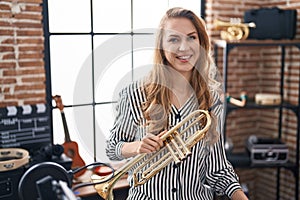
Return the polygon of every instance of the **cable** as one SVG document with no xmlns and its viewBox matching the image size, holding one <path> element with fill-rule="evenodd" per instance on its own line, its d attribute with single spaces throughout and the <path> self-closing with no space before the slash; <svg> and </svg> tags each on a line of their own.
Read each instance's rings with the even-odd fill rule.
<svg viewBox="0 0 300 200">
<path fill-rule="evenodd" d="M 108 164 L 99 162 L 95 162 L 97 163 L 92 163 L 90 164 L 77 169 L 72 172 L 72 171 L 70 172 L 74 174 L 82 170 L 91 166 L 105 166 L 110 168 L 112 172 L 109 177 L 108 179 L 103 179 L 105 180 L 94 183 L 90 182 L 92 183 L 84 183 L 78 184 L 71 189 L 74 191 L 75 191 L 80 188 L 82 187 L 95 185 L 98 184 L 105 182 L 113 178 L 114 177 L 114 173 L 115 171 L 113 167 Z"/>
</svg>

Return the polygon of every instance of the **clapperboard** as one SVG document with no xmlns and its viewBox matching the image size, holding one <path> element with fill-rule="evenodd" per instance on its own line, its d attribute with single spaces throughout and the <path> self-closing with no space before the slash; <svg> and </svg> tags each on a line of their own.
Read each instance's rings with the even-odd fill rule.
<svg viewBox="0 0 300 200">
<path fill-rule="evenodd" d="M 15 106 L 11 106 L 0 108 L 0 148 L 10 148 L 14 147 L 26 149 L 31 152 L 40 149 L 41 147 L 52 143 L 51 125 L 50 114 L 50 108 L 45 104 L 38 104 L 34 105 L 26 105 L 17 107 Z"/>
</svg>

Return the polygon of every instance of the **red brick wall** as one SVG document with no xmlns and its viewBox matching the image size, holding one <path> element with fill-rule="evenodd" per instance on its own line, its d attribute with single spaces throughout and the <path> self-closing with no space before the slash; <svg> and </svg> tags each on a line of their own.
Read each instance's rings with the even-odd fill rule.
<svg viewBox="0 0 300 200">
<path fill-rule="evenodd" d="M 43 57 L 44 58 L 43 50 L 44 46 L 43 41 L 42 8 L 41 4 L 43 0 L 1 0 L 0 3 L 0 108 L 9 105 L 19 105 L 41 103 L 45 103 L 46 96 L 45 87 L 45 73 Z"/>
<path fill-rule="evenodd" d="M 248 93 L 248 97 L 253 100 L 256 93 L 262 92 L 271 93 L 280 93 L 280 85 L 281 49 L 278 47 L 250 47 L 240 47 L 232 50 L 229 56 L 228 85 L 228 92 L 234 97 L 239 97 L 239 92 L 245 89 Z M 234 145 L 234 152 L 245 152 L 245 142 L 249 136 L 253 134 L 266 137 L 277 137 L 278 133 L 278 121 L 276 117 L 279 115 L 279 111 L 269 110 L 238 110 L 232 112 L 228 115 L 226 133 L 233 141 Z M 230 18 L 239 18 L 243 19 L 244 11 L 264 7 L 272 7 L 277 6 L 284 9 L 296 9 L 300 13 L 300 6 L 299 1 L 269 0 L 252 0 L 248 1 L 230 0 L 207 0 L 206 11 L 206 17 L 208 29 L 212 38 L 219 38 L 219 31 L 214 29 L 213 23 L 214 19 L 219 19 L 223 21 L 230 21 Z M 252 169 L 236 169 L 239 175 L 242 183 L 246 183 L 249 187 L 251 199 L 276 199 L 276 169 L 268 168 L 256 168 Z M 296 105 L 298 101 L 298 97 L 300 62 L 300 54 L 298 49 L 293 47 L 286 48 L 284 90 L 285 88 L 284 100 Z M 297 119 L 294 113 L 289 110 L 284 110 L 282 122 L 282 140 L 288 145 L 290 157 L 290 160 L 296 162 L 296 147 Z M 294 194 L 295 180 L 292 173 L 288 170 L 281 169 L 280 188 L 280 199 L 294 199 Z M 296 39 L 300 39 L 300 14 L 297 15 L 297 28 Z M 222 74 L 222 52 L 220 48 L 218 51 L 219 57 L 217 64 Z"/>
</svg>

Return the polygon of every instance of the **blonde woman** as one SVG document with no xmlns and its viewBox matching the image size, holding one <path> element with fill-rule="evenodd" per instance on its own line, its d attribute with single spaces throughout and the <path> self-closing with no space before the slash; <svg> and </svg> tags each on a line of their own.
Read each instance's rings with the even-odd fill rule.
<svg viewBox="0 0 300 200">
<path fill-rule="evenodd" d="M 131 172 L 129 172 L 129 180 L 131 186 L 127 200 L 167 200 L 172 199 L 181 200 L 204 200 L 213 199 L 215 194 L 220 195 L 226 195 L 233 199 L 243 200 L 247 198 L 241 189 L 238 179 L 231 165 L 226 158 L 221 136 L 222 132 L 223 116 L 222 104 L 219 99 L 222 93 L 220 84 L 216 79 L 216 70 L 210 54 L 211 46 L 206 30 L 204 21 L 189 10 L 181 8 L 173 8 L 167 11 L 160 24 L 155 48 L 153 68 L 143 80 L 135 82 L 124 88 L 121 93 L 117 108 L 117 115 L 106 149 L 108 157 L 113 160 L 128 159 L 142 153 L 152 153 L 163 147 L 163 143 L 159 135 L 179 122 L 193 111 L 198 109 L 209 110 L 213 120 L 213 124 L 210 128 L 205 139 L 197 143 L 192 149 L 192 155 L 182 162 L 179 166 L 171 163 L 143 185 L 135 187 L 132 186 Z"/>
</svg>

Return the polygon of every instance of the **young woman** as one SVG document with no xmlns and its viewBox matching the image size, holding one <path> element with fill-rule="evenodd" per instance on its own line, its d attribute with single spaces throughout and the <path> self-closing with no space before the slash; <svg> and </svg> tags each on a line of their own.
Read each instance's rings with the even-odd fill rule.
<svg viewBox="0 0 300 200">
<path fill-rule="evenodd" d="M 150 154 L 165 146 L 160 138 L 162 134 L 197 109 L 210 110 L 213 122 L 205 138 L 193 146 L 191 155 L 178 166 L 173 161 L 143 185 L 130 188 L 128 199 L 145 200 L 180 199 L 184 200 L 213 199 L 214 194 L 226 195 L 233 199 L 248 199 L 242 191 L 236 175 L 231 165 L 226 158 L 221 136 L 222 132 L 223 116 L 222 105 L 219 100 L 222 93 L 220 84 L 216 79 L 216 68 L 213 63 L 210 53 L 211 45 L 203 20 L 190 11 L 182 8 L 174 8 L 167 11 L 160 24 L 154 54 L 154 63 L 151 72 L 143 80 L 132 83 L 121 91 L 117 109 L 117 116 L 107 144 L 107 154 L 110 159 L 115 160 L 127 159 L 142 153 Z M 129 173 L 129 179 L 132 186 L 131 171 Z"/>
</svg>

